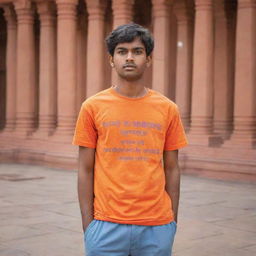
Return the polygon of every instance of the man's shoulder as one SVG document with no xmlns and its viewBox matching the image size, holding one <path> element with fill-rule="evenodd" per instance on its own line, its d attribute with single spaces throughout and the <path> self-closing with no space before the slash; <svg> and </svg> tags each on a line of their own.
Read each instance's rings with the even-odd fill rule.
<svg viewBox="0 0 256 256">
<path fill-rule="evenodd" d="M 151 90 L 152 100 L 156 102 L 157 104 L 161 104 L 166 106 L 172 108 L 176 109 L 177 108 L 177 104 L 169 98 L 161 93 L 155 90 L 151 89 L 149 90 Z"/>
<path fill-rule="evenodd" d="M 110 88 L 106 88 L 108 89 L 105 89 L 89 97 L 85 100 L 84 101 L 82 104 L 84 106 L 91 106 L 96 105 L 102 102 L 103 101 L 104 101 L 111 97 Z"/>
</svg>

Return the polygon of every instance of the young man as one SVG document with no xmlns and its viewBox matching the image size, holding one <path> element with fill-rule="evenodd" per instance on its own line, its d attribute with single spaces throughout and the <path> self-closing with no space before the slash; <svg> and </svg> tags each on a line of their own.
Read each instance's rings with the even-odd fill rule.
<svg viewBox="0 0 256 256">
<path fill-rule="evenodd" d="M 116 70 L 118 77 L 117 83 L 111 87 L 87 99 L 82 105 L 77 122 L 73 143 L 79 147 L 78 193 L 83 225 L 86 252 L 86 256 L 170 256 L 176 230 L 179 198 L 180 174 L 178 163 L 178 149 L 185 146 L 187 142 L 177 107 L 172 101 L 155 91 L 144 87 L 142 80 L 145 69 L 151 65 L 151 54 L 154 44 L 152 37 L 148 30 L 136 24 L 126 24 L 118 27 L 107 37 L 106 41 L 110 57 L 110 65 Z"/>
</svg>

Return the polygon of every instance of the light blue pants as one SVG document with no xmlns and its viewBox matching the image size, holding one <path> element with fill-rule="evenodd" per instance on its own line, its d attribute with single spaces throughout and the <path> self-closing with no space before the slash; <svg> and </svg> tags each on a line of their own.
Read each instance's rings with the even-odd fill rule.
<svg viewBox="0 0 256 256">
<path fill-rule="evenodd" d="M 175 221 L 168 224 L 155 226 L 149 226 L 125 224 L 121 224 L 98 220 L 93 220 L 87 228 L 84 234 L 85 247 L 86 251 L 86 256 L 129 256 L 127 255 L 136 256 L 171 256 L 171 253 L 177 226 Z"/>
</svg>

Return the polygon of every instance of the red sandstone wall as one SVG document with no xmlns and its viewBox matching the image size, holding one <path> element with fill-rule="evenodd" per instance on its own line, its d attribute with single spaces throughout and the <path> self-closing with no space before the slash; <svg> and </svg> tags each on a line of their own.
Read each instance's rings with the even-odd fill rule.
<svg viewBox="0 0 256 256">
<path fill-rule="evenodd" d="M 71 169 L 76 169 L 77 148 L 71 145 L 72 136 L 78 111 L 83 100 L 87 97 L 115 83 L 115 75 L 108 63 L 104 40 L 105 36 L 115 27 L 121 24 L 133 21 L 150 28 L 155 38 L 155 48 L 153 56 L 153 66 L 148 70 L 144 81 L 145 85 L 161 92 L 176 102 L 179 106 L 181 114 L 188 136 L 190 145 L 181 151 L 180 161 L 184 172 L 223 178 L 255 179 L 256 175 L 256 104 L 254 98 L 256 91 L 256 82 L 255 71 L 256 61 L 255 0 L 248 1 L 244 0 L 233 1 L 213 0 L 178 1 L 142 0 L 131 1 L 125 0 L 100 1 L 92 0 L 23 1 L 19 0 L 14 4 L 10 1 L 0 0 L 0 129 L 0 161 L 5 162 L 27 162 Z"/>
</svg>

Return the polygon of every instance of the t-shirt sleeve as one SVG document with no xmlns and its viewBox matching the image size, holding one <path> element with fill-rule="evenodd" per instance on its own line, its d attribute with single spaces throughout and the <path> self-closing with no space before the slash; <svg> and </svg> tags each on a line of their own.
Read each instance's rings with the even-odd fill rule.
<svg viewBox="0 0 256 256">
<path fill-rule="evenodd" d="M 96 148 L 97 140 L 97 129 L 96 129 L 92 110 L 89 105 L 84 102 L 81 107 L 76 124 L 76 126 L 72 144 L 91 148 Z"/>
<path fill-rule="evenodd" d="M 175 150 L 183 147 L 187 145 L 188 143 L 185 133 L 180 116 L 178 108 L 176 105 L 174 105 L 171 110 L 169 114 L 170 118 L 169 117 L 168 127 L 166 133 L 165 141 L 164 150 L 168 151 L 169 150 Z"/>
</svg>

